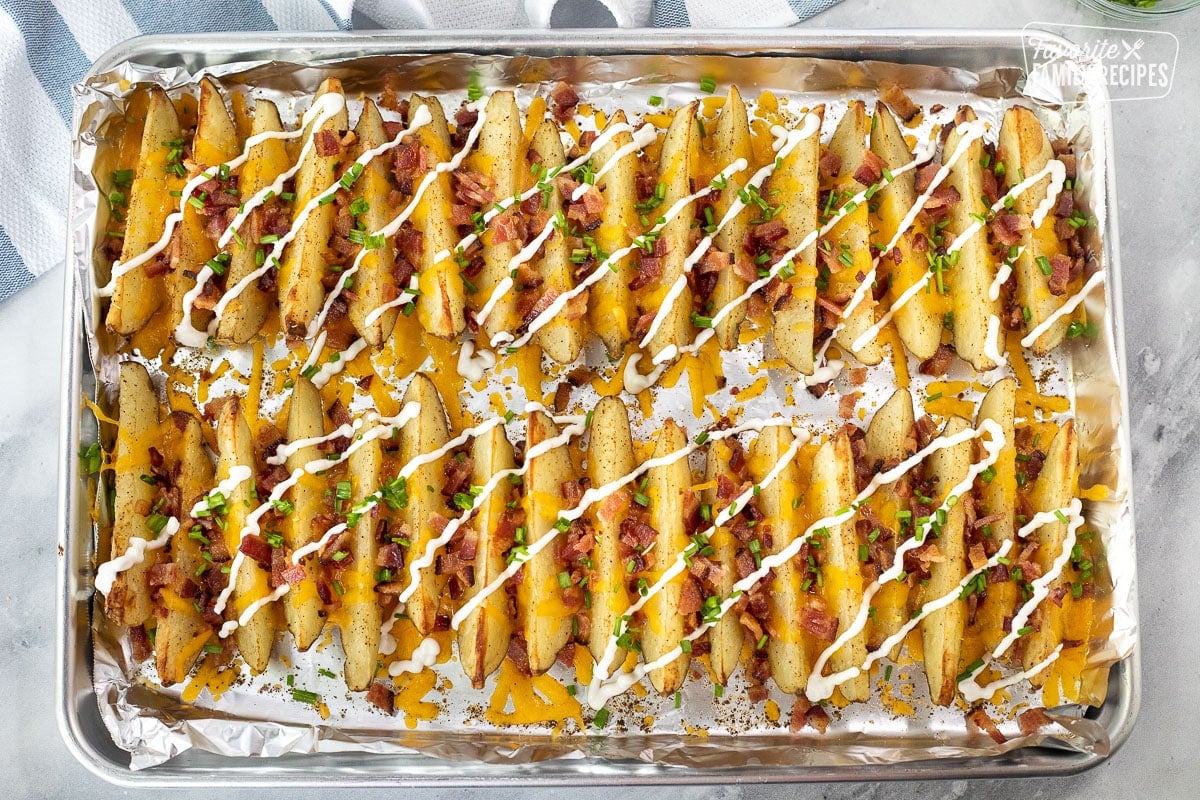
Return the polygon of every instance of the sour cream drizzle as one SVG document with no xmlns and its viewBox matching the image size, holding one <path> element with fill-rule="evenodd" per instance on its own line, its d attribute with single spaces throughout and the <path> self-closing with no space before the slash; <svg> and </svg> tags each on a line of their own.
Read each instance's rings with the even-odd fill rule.
<svg viewBox="0 0 1200 800">
<path fill-rule="evenodd" d="M 629 473 L 602 486 L 589 488 L 574 508 L 562 510 L 558 518 L 569 523 L 582 517 L 589 507 L 609 496 L 630 482 L 638 479 L 650 469 L 657 466 L 665 466 L 686 457 L 703 446 L 692 441 L 686 447 L 660 457 L 648 459 Z M 535 542 L 529 545 L 525 553 L 514 557 L 512 563 L 490 583 L 480 588 L 479 592 L 459 608 L 452 618 L 451 627 L 456 629 L 493 593 L 518 572 L 522 565 L 551 544 L 558 534 L 558 529 L 552 528 Z M 786 426 L 791 427 L 791 423 L 781 418 L 771 419 L 752 419 L 737 426 L 722 430 L 709 432 L 705 442 L 729 438 L 751 430 L 760 432 L 764 427 Z"/>
<path fill-rule="evenodd" d="M 1101 270 L 1092 275 L 1078 293 L 1069 299 L 1046 319 L 1021 340 L 1022 347 L 1030 347 L 1036 342 L 1037 338 L 1051 328 L 1060 318 L 1071 313 L 1081 304 L 1092 289 L 1105 282 L 1105 272 Z"/>
<path fill-rule="evenodd" d="M 161 532 L 153 539 L 146 539 L 139 537 L 132 537 L 124 554 L 105 563 L 98 568 L 94 583 L 97 590 L 106 597 L 111 591 L 117 575 L 144 561 L 145 553 L 163 548 L 180 528 L 180 521 L 174 516 L 168 518 Z M 234 489 L 253 474 L 249 468 L 238 465 L 232 469 L 228 478 L 222 481 L 195 504 L 191 510 L 191 517 L 195 517 L 209 508 L 208 501 L 213 498 L 220 497 L 227 498 Z"/>
<path fill-rule="evenodd" d="M 644 349 L 648 347 L 687 284 L 687 276 L 706 254 L 711 247 L 715 236 L 730 223 L 747 207 L 742 198 L 744 194 L 740 191 L 713 231 L 705 235 L 685 259 L 681 274 L 670 287 L 639 346 Z M 773 148 L 777 156 L 768 164 L 757 171 L 748 181 L 746 191 L 752 186 L 757 191 L 788 155 L 811 133 L 807 129 L 789 130 L 781 126 L 773 126 L 771 132 L 774 137 Z M 744 164 L 739 171 L 746 169 Z"/>
<path fill-rule="evenodd" d="M 413 652 L 409 660 L 394 662 L 389 665 L 388 672 L 391 677 L 396 677 L 408 673 L 418 673 L 436 664 L 440 651 L 440 644 L 430 636 L 420 642 Z"/>
<path fill-rule="evenodd" d="M 354 452 L 372 440 L 392 435 L 394 431 L 416 417 L 419 412 L 419 404 L 410 401 L 395 418 L 374 418 L 375 426 L 359 434 L 364 423 L 361 418 L 352 424 L 341 426 L 330 434 L 283 445 L 278 450 L 270 463 L 283 463 L 292 455 L 304 448 L 342 437 L 352 437 L 350 447 L 333 459 L 325 458 L 314 459 L 295 469 L 289 476 L 274 487 L 266 501 L 250 512 L 239 534 L 239 542 L 248 535 L 260 533 L 259 520 L 306 474 L 313 474 L 327 470 L 349 458 Z M 230 567 L 230 581 L 218 596 L 213 608 L 216 613 L 222 613 L 234 590 L 236 579 L 246 555 L 238 548 Z M 219 633 L 223 639 L 250 617 L 244 613 L 237 621 L 227 621 Z M 287 585 L 279 587 L 258 606 L 277 599 L 287 593 Z"/>
<path fill-rule="evenodd" d="M 997 554 L 983 567 L 974 571 L 952 592 L 922 607 L 920 613 L 876 650 L 869 653 L 865 663 L 827 676 L 820 674 L 834 653 L 865 629 L 869 616 L 871 600 L 887 581 L 896 579 L 904 570 L 904 556 L 924 543 L 938 513 L 947 511 L 955 505 L 963 494 L 969 491 L 976 477 L 996 462 L 1005 444 L 1005 438 L 1002 427 L 993 420 L 985 419 L 977 430 L 967 429 L 956 435 L 935 441 L 945 442 L 944 446 L 951 446 L 987 433 L 988 439 L 982 442 L 986 456 L 980 461 L 971 464 L 965 478 L 946 492 L 946 498 L 925 524 L 914 530 L 914 535 L 897 547 L 892 567 L 881 574 L 865 591 L 853 623 L 818 657 L 806 688 L 806 697 L 815 702 L 829 698 L 837 686 L 869 669 L 871 664 L 891 651 L 924 617 L 956 600 L 969 579 L 995 563 L 1011 549 L 1011 541 L 1003 542 Z M 894 473 L 906 464 L 916 466 L 915 456 L 890 471 Z"/>
<path fill-rule="evenodd" d="M 651 671 L 671 663 L 683 653 L 682 646 L 648 664 L 636 666 L 631 672 L 620 674 L 610 681 L 612 667 L 619 648 L 619 638 L 626 630 L 632 617 L 673 580 L 687 570 L 691 553 L 686 550 L 680 553 L 654 584 L 633 603 L 619 619 L 615 630 L 608 638 L 604 652 L 595 667 L 588 691 L 588 702 L 595 709 L 602 708 L 610 698 L 623 692 Z M 745 490 L 714 518 L 712 524 L 699 537 L 706 540 L 729 521 L 752 500 L 756 493 L 773 482 L 796 456 L 810 436 L 801 428 L 792 428 L 794 441 L 760 483 Z M 701 636 L 708 627 L 702 626 L 685 637 L 688 642 Z M 736 585 L 728 604 L 736 602 L 738 593 Z"/>
<path fill-rule="evenodd" d="M 233 169 L 239 167 L 248 160 L 250 151 L 254 146 L 271 139 L 287 139 L 298 138 L 309 123 L 314 121 L 314 129 L 342 108 L 345 99 L 338 95 L 323 95 L 306 111 L 299 129 L 295 131 L 279 132 L 264 132 L 248 138 L 242 154 L 222 164 L 203 170 L 187 182 L 181 192 L 179 210 L 166 217 L 163 232 L 159 240 L 143 253 L 127 262 L 114 262 L 110 282 L 96 292 L 101 296 L 112 296 L 117 278 L 149 261 L 168 246 L 175 227 L 182 221 L 184 212 L 190 199 L 199 187 L 219 174 L 222 168 Z M 335 98 L 337 105 L 329 109 L 330 103 L 325 101 L 326 96 Z"/>
<path fill-rule="evenodd" d="M 1017 196 L 1030 188 L 1047 176 L 1051 177 L 1046 196 L 1032 216 L 1032 226 L 1036 228 L 1054 204 L 1063 188 L 1065 180 L 1065 168 L 1061 161 L 1051 160 L 1043 169 L 1013 187 L 990 207 L 990 212 L 994 214 L 1004 209 L 1006 201 Z M 925 276 L 917 281 L 897 298 L 895 302 L 877 322 L 855 340 L 850 349 L 858 351 L 877 336 L 901 308 L 918 293 L 924 290 L 934 274 L 932 269 L 926 271 Z M 947 251 L 947 255 L 957 252 L 983 227 L 983 222 L 975 219 L 951 244 Z M 1036 336 L 1022 340 L 1022 346 L 1027 347 L 1035 340 Z"/>
</svg>

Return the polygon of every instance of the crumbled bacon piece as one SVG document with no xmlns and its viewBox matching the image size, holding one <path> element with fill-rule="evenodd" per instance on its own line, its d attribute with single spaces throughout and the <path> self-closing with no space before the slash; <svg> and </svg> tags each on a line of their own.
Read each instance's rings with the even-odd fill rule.
<svg viewBox="0 0 1200 800">
<path fill-rule="evenodd" d="M 774 218 L 754 227 L 751 232 L 753 239 L 768 245 L 775 243 L 782 239 L 788 232 L 786 227 L 781 220 Z"/>
<path fill-rule="evenodd" d="M 1048 281 L 1048 289 L 1052 295 L 1059 296 L 1066 294 L 1072 267 L 1072 262 L 1069 257 L 1061 254 L 1056 254 L 1049 259 L 1052 271 Z"/>
<path fill-rule="evenodd" d="M 941 344 L 932 356 L 921 363 L 919 370 L 921 374 L 937 377 L 945 376 L 948 371 L 953 359 L 954 351 L 949 345 Z"/>
<path fill-rule="evenodd" d="M 134 625 L 129 630 L 129 635 L 131 647 L 131 654 L 134 661 L 139 662 L 144 661 L 151 657 L 153 651 L 147 634 L 143 625 Z"/>
<path fill-rule="evenodd" d="M 517 632 L 512 635 L 507 653 L 507 657 L 514 665 L 521 674 L 529 676 L 531 672 L 525 637 L 523 633 Z"/>
<path fill-rule="evenodd" d="M 861 184 L 865 186 L 870 186 L 881 180 L 886 165 L 882 159 L 871 150 L 865 150 L 863 157 L 863 161 L 856 170 L 853 177 Z"/>
<path fill-rule="evenodd" d="M 830 150 L 826 150 L 821 153 L 818 166 L 820 176 L 824 179 L 830 179 L 838 177 L 841 171 L 842 165 L 842 158 L 837 153 Z"/>
<path fill-rule="evenodd" d="M 823 641 L 832 641 L 837 631 L 839 623 L 837 619 L 822 608 L 810 604 L 805 606 L 801 611 L 799 623 L 801 627 Z"/>
<path fill-rule="evenodd" d="M 662 257 L 642 254 L 639 261 L 639 271 L 629 285 L 630 289 L 636 291 L 657 282 L 662 276 L 664 266 Z"/>
<path fill-rule="evenodd" d="M 698 612 L 703 607 L 703 601 L 698 583 L 693 579 L 686 579 L 682 585 L 680 590 L 679 613 L 686 615 Z"/>
<path fill-rule="evenodd" d="M 248 534 L 242 538 L 238 550 L 258 563 L 264 569 L 269 570 L 271 566 L 272 554 L 272 548 L 263 537 L 256 534 Z"/>
<path fill-rule="evenodd" d="M 455 197 L 461 202 L 476 208 L 482 208 L 490 205 L 495 202 L 495 181 L 491 177 L 467 168 L 460 168 L 454 172 L 455 186 Z"/>
<path fill-rule="evenodd" d="M 941 168 L 941 165 L 936 163 L 929 163 L 918 169 L 914 184 L 915 191 L 922 194 L 926 192 Z"/>
<path fill-rule="evenodd" d="M 1043 708 L 1030 708 L 1020 713 L 1017 718 L 1021 733 L 1026 736 L 1032 735 L 1053 724 L 1053 722 L 1048 716 Z"/>
<path fill-rule="evenodd" d="M 550 95 L 552 108 L 555 119 L 559 122 L 565 122 L 572 117 L 575 109 L 581 99 L 579 94 L 567 83 L 560 81 L 552 88 Z"/>
<path fill-rule="evenodd" d="M 558 298 L 560 293 L 552 289 L 547 289 L 532 305 L 522 316 L 522 322 L 523 326 L 527 326 L 533 323 L 534 320 L 548 309 Z"/>
<path fill-rule="evenodd" d="M 395 697 L 391 686 L 384 682 L 376 679 L 372 684 L 366 695 L 367 701 L 378 708 L 386 714 L 390 715 L 394 714 L 394 703 Z"/>
<path fill-rule="evenodd" d="M 470 482 L 474 467 L 473 459 L 465 454 L 448 459 L 443 470 L 445 482 L 441 493 L 448 498 L 452 498 L 458 493 L 463 492 Z"/>
<path fill-rule="evenodd" d="M 996 724 L 981 706 L 971 710 L 966 716 L 967 721 L 989 736 L 992 740 L 998 744 L 1004 744 L 1007 740 Z"/>
<path fill-rule="evenodd" d="M 658 534 L 657 530 L 639 516 L 631 515 L 622 520 L 620 527 L 620 541 L 636 552 L 640 552 L 649 548 L 654 542 Z"/>
<path fill-rule="evenodd" d="M 992 230 L 997 240 L 1006 247 L 1013 247 L 1021 242 L 1021 233 L 1030 229 L 1030 220 L 1026 215 L 1015 213 L 998 214 L 993 221 Z"/>
<path fill-rule="evenodd" d="M 923 208 L 926 213 L 945 210 L 959 202 L 961 199 L 961 195 L 955 187 L 947 185 L 941 185 L 936 188 L 925 202 Z"/>
<path fill-rule="evenodd" d="M 920 107 L 911 100 L 898 83 L 890 82 L 881 87 L 881 100 L 888 106 L 905 122 L 912 120 L 920 111 Z"/>
<path fill-rule="evenodd" d="M 328 130 L 319 130 L 314 135 L 314 143 L 317 154 L 322 157 L 326 157 L 338 155 L 342 152 L 343 146 L 341 140 L 335 132 Z"/>
</svg>

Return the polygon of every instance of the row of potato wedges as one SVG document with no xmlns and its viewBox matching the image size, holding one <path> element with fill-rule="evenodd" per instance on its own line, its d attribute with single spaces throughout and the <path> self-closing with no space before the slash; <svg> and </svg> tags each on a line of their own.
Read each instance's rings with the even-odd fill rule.
<svg viewBox="0 0 1200 800">
<path fill-rule="evenodd" d="M 692 342 L 707 319 L 731 304 L 782 255 L 808 242 L 776 280 L 761 290 L 777 349 L 799 373 L 813 374 L 815 345 L 830 328 L 844 351 L 911 287 L 938 273 L 893 315 L 900 342 L 921 361 L 932 357 L 944 340 L 978 371 L 996 366 L 986 347 L 990 317 L 1030 331 L 1062 307 L 1067 293 L 1045 265 L 1083 261 L 1073 233 L 1082 217 L 1064 202 L 1035 229 L 1028 222 L 1050 187 L 1050 176 L 1015 196 L 1004 214 L 991 213 L 989 203 L 1057 156 L 1034 113 L 1019 106 L 1006 111 L 995 148 L 975 138 L 950 168 L 938 198 L 901 230 L 927 178 L 901 168 L 914 160 L 909 137 L 885 104 L 852 103 L 826 145 L 814 134 L 779 160 L 760 192 L 745 190 L 752 173 L 772 161 L 769 125 L 751 118 L 736 87 L 731 87 L 715 119 L 705 121 L 698 101 L 675 110 L 665 134 L 641 153 L 628 148 L 588 197 L 551 189 L 535 207 L 518 203 L 488 222 L 476 246 L 457 258 L 454 248 L 494 203 L 529 190 L 586 146 L 563 150 L 564 126 L 537 100 L 524 120 L 511 91 L 498 91 L 488 97 L 477 141 L 457 170 L 443 170 L 473 116 L 460 114 L 456 136 L 438 99 L 413 95 L 405 104 L 408 120 L 424 107 L 433 121 L 415 131 L 411 142 L 372 160 L 328 202 L 299 220 L 306 203 L 344 178 L 355 157 L 386 144 L 398 129 L 369 98 L 352 130 L 344 108 L 296 140 L 268 139 L 251 148 L 246 162 L 181 208 L 182 221 L 164 253 L 116 279 L 106 325 L 117 334 L 134 334 L 159 312 L 177 329 L 200 269 L 216 260 L 220 271 L 196 302 L 191 323 L 203 331 L 223 293 L 255 271 L 287 225 L 302 223 L 270 278 L 253 282 L 227 304 L 211 332 L 216 343 L 239 346 L 259 334 L 276 312 L 284 332 L 309 338 L 330 292 L 343 292 L 346 317 L 325 323 L 377 347 L 389 338 L 401 308 L 371 313 L 400 296 L 415 272 L 419 293 L 414 308 L 424 330 L 439 337 L 456 338 L 512 271 L 515 256 L 554 215 L 565 211 L 574 228 L 550 236 L 482 325 L 487 336 L 519 330 L 548 298 L 569 291 L 602 260 L 654 226 L 664 212 L 741 157 L 749 163 L 722 190 L 665 221 L 651 248 L 626 254 L 587 292 L 586 312 L 570 304 L 533 341 L 556 361 L 573 362 L 589 335 L 600 337 L 611 356 L 620 354 L 660 306 L 697 242 L 741 195 L 748 206 L 714 235 L 716 278 L 699 268 L 647 346 L 650 355 Z M 233 93 L 228 104 L 215 82 L 202 81 L 194 130 L 183 128 L 175 105 L 163 91 L 151 88 L 139 147 L 126 147 L 121 165 L 135 171 L 123 216 L 109 220 L 124 263 L 157 243 L 168 215 L 179 207 L 184 177 L 239 157 L 248 136 L 285 130 L 274 103 Z M 239 204 L 297 165 L 293 189 L 252 212 L 222 255 L 214 241 Z M 364 254 L 350 288 L 339 276 L 356 258 L 365 236 L 346 236 L 351 224 L 363 235 L 380 230 L 410 204 L 413 212 L 398 233 Z M 724 349 L 735 347 L 750 303 L 739 303 L 716 325 Z M 634 140 L 626 129 L 594 153 L 592 174 Z M 1033 349 L 1043 354 L 1062 342 L 1070 320 L 1064 316 L 1036 339 Z M 1013 266 L 1016 285 L 993 300 L 988 291 L 1005 260 Z M 989 223 L 954 255 L 944 249 L 979 218 Z M 878 336 L 859 348 L 856 358 L 872 365 L 884 356 Z M 874 285 L 848 315 L 840 314 L 861 282 L 872 276 Z M 943 143 L 943 159 L 949 160 L 962 138 L 954 128 Z M 301 144 L 320 134 L 329 147 L 309 147 L 297 166 Z M 317 97 L 343 92 L 337 79 L 325 81 Z M 840 207 L 844 216 L 820 237 L 814 235 Z M 954 125 L 975 120 L 970 107 L 962 107 Z M 617 111 L 606 125 L 626 124 L 626 114 Z M 1071 288 L 1079 286 L 1079 269 L 1071 268 Z M 867 202 L 845 203 L 865 191 Z"/>
<path fill-rule="evenodd" d="M 327 625 L 340 627 L 348 688 L 363 691 L 378 676 L 381 625 L 393 614 L 404 614 L 423 635 L 444 629 L 451 616 L 545 536 L 556 538 L 471 612 L 457 629 L 458 661 L 476 687 L 508 656 L 536 675 L 546 670 L 571 641 L 600 658 L 631 604 L 688 550 L 689 568 L 648 599 L 619 641 L 619 664 L 654 660 L 674 649 L 760 560 L 786 548 L 818 520 L 844 510 L 877 472 L 901 463 L 934 438 L 958 434 L 972 423 L 954 416 L 937 432 L 928 419 L 915 420 L 909 391 L 898 390 L 862 431 L 851 424 L 821 441 L 811 440 L 770 483 L 766 479 L 795 441 L 789 425 L 767 426 L 746 446 L 733 436 L 702 443 L 703 471 L 694 471 L 687 457 L 669 459 L 589 506 L 579 521 L 564 527 L 558 520 L 587 490 L 629 477 L 647 459 L 687 453 L 689 434 L 668 419 L 650 442 L 634 442 L 626 406 L 617 398 L 602 399 L 589 418 L 589 436 L 559 443 L 525 464 L 522 454 L 562 434 L 554 419 L 538 410 L 527 415 L 525 443 L 514 445 L 501 424 L 451 449 L 452 431 L 433 383 L 418 373 L 402 401 L 418 403 L 420 412 L 383 436 L 330 439 L 347 419 L 338 407 L 326 408 L 310 382 L 300 378 L 284 421 L 252 420 L 236 397 L 222 404 L 215 423 L 215 467 L 202 421 L 182 412 L 160 417 L 155 389 L 141 365 L 122 364 L 111 558 L 125 554 L 134 538 L 152 539 L 172 514 L 182 523 L 166 547 L 119 575 L 104 608 L 121 625 L 152 628 L 158 672 L 164 685 L 183 680 L 206 645 L 236 649 L 253 671 L 267 666 L 279 626 L 285 625 L 300 650 L 308 649 Z M 706 655 L 716 681 L 723 684 L 741 664 L 754 682 L 772 679 L 787 693 L 803 692 L 818 656 L 858 614 L 866 588 L 886 569 L 921 517 L 938 519 L 929 540 L 906 559 L 904 580 L 890 581 L 875 595 L 868 626 L 831 657 L 831 671 L 857 666 L 924 605 L 957 588 L 969 571 L 1011 539 L 1028 514 L 1065 507 L 1078 492 L 1076 436 L 1070 420 L 1046 443 L 1014 424 L 1015 382 L 997 381 L 979 406 L 976 426 L 993 419 L 1006 437 L 997 462 L 948 511 L 938 509 L 980 456 L 973 440 L 938 449 L 896 482 L 880 487 L 847 523 L 820 527 L 798 554 L 764 578 L 690 652 Z M 971 591 L 920 622 L 921 651 L 933 701 L 950 704 L 962 666 L 999 642 L 1034 578 L 1047 572 L 1063 548 L 1067 524 L 1055 520 L 1013 545 L 1012 565 L 973 584 Z M 1079 561 L 1092 556 L 1088 550 L 1055 580 L 1056 601 L 1042 603 L 1009 658 L 1028 668 L 1064 642 L 1068 603 L 1089 601 Z M 459 515 L 467 522 L 408 587 L 411 562 Z M 684 683 L 692 657 L 686 654 L 649 675 L 654 688 L 668 695 Z M 191 517 L 192 507 L 241 464 L 255 475 Z M 286 582 L 291 588 L 277 603 L 264 605 L 225 642 L 215 632 Z M 286 574 L 292 554 L 340 523 L 346 530 Z M 704 534 L 719 513 L 752 485 L 755 496 L 726 525 Z M 304 474 L 282 498 L 270 493 L 286 475 L 324 458 L 330 467 Z M 865 675 L 841 685 L 847 700 L 866 700 L 871 690 Z M 501 472 L 524 466 L 524 472 L 485 495 L 478 489 Z M 267 461 L 282 443 L 300 443 L 281 466 Z M 232 601 L 223 614 L 214 613 L 214 600 L 233 581 Z M 236 575 L 224 574 L 238 549 L 246 555 Z M 1066 646 L 1085 646 L 1089 637 L 1075 631 Z M 259 531 L 243 535 L 256 513 Z M 410 595 L 401 608 L 395 600 L 406 587 Z"/>
</svg>

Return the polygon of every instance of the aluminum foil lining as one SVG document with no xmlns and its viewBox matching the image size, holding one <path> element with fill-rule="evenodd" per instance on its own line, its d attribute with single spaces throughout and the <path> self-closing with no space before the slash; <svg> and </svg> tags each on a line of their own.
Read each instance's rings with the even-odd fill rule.
<svg viewBox="0 0 1200 800">
<path fill-rule="evenodd" d="M 964 723 L 964 706 L 941 709 L 929 704 L 921 666 L 901 659 L 884 693 L 916 708 L 902 715 L 881 700 L 882 680 L 874 679 L 874 700 L 837 710 L 827 734 L 787 731 L 791 698 L 769 685 L 780 718 L 773 721 L 747 699 L 740 670 L 720 699 L 706 677 L 687 681 L 678 702 L 628 693 L 610 703 L 612 716 L 605 730 L 569 724 L 566 730 L 496 727 L 480 713 L 494 689 L 495 676 L 482 691 L 471 690 L 454 662 L 438 665 L 435 686 L 425 699 L 439 707 L 434 721 L 387 717 L 344 689 L 337 644 L 298 654 L 282 636 L 271 666 L 262 676 L 245 675 L 215 702 L 207 692 L 191 703 L 181 700 L 182 687 L 158 687 L 151 665 L 134 664 L 124 634 L 96 612 L 93 627 L 95 691 L 102 718 L 135 770 L 153 767 L 191 748 L 233 757 L 323 752 L 418 753 L 442 759 L 514 764 L 557 758 L 632 759 L 659 764 L 709 768 L 772 765 L 817 766 L 890 763 L 929 758 L 991 755 L 1039 744 L 1107 755 L 1110 745 L 1104 725 L 1080 706 L 1051 709 L 1056 724 L 1030 737 L 1019 734 L 1014 714 L 1027 705 L 1042 705 L 1037 694 L 1015 686 L 999 727 L 1010 739 L 1001 746 Z M 970 104 L 995 134 L 1003 110 L 1016 102 L 1034 107 L 1050 134 L 1074 140 L 1079 156 L 1078 199 L 1099 221 L 1088 230 L 1115 287 L 1115 262 L 1098 232 L 1106 230 L 1106 107 L 1091 82 L 1069 96 L 1048 94 L 1014 67 L 1001 67 L 977 73 L 951 68 L 805 58 L 639 55 L 537 57 L 441 54 L 375 56 L 316 64 L 242 62 L 199 71 L 147 68 L 129 62 L 76 87 L 72 248 L 87 334 L 100 408 L 108 409 L 116 389 L 116 343 L 102 328 L 94 289 L 108 277 L 98 254 L 103 208 L 92 170 L 106 143 L 107 122 L 123 112 L 129 92 L 141 84 L 157 83 L 173 94 L 195 91 L 197 79 L 210 74 L 226 88 L 276 101 L 286 121 L 294 121 L 322 79 L 334 75 L 343 81 L 348 98 L 380 92 L 386 74 L 407 90 L 437 95 L 452 109 L 464 98 L 468 73 L 478 71 L 485 88 L 515 88 L 522 106 L 560 80 L 571 81 L 586 101 L 599 109 L 646 109 L 649 95 L 665 96 L 668 107 L 699 95 L 700 76 L 738 85 L 747 100 L 768 87 L 795 110 L 823 102 L 826 140 L 851 99 L 876 100 L 880 84 L 897 80 L 922 106 Z M 1097 686 L 1104 687 L 1107 667 L 1133 653 L 1137 627 L 1128 435 L 1123 422 L 1124 386 L 1118 367 L 1121 334 L 1109 312 L 1106 291 L 1093 291 L 1084 303 L 1089 319 L 1102 322 L 1095 342 L 1064 345 L 1052 358 L 1030 360 L 1035 375 L 1047 375 L 1043 388 L 1072 398 L 1080 438 L 1081 486 L 1105 483 L 1111 490 L 1108 499 L 1086 503 L 1088 523 L 1099 532 L 1106 548 L 1110 634 L 1091 648 Z M 815 433 L 839 427 L 836 390 L 818 401 L 798 387 L 790 399 L 786 389 L 796 376 L 771 369 L 768 389 L 748 404 L 747 415 L 789 414 Z M 728 386 L 746 386 L 767 354 L 759 342 L 724 355 Z M 655 417 L 673 416 L 690 429 L 713 420 L 693 416 L 685 380 L 677 388 L 657 393 Z M 861 405 L 871 413 L 894 389 L 886 363 L 870 370 Z M 287 675 L 295 686 L 320 691 L 330 711 L 327 719 L 287 696 Z M 463 402 L 474 413 L 490 411 L 487 390 Z M 923 140 L 939 115 L 927 113 L 910 133 Z M 634 436 L 644 436 L 656 426 L 652 418 L 635 425 Z M 912 368 L 914 398 L 925 382 Z M 729 394 L 711 399 L 722 410 L 732 401 Z M 234 362 L 246 354 L 233 351 L 219 355 Z M 569 684 L 574 676 L 563 670 L 553 673 Z M 75 530 L 74 536 L 95 537 L 96 530 Z M 150 359 L 146 365 L 161 376 L 161 365 Z"/>
</svg>

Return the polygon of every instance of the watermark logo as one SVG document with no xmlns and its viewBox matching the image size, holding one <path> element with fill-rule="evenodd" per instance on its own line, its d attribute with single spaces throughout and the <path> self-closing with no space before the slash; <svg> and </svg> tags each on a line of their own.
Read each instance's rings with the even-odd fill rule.
<svg viewBox="0 0 1200 800">
<path fill-rule="evenodd" d="M 1177 36 L 1166 31 L 1074 25 L 1046 22 L 1033 22 L 1023 27 L 1023 47 L 1026 75 L 1024 93 L 1034 98 L 1058 104 L 1071 104 L 1099 84 L 1107 88 L 1111 100 L 1146 100 L 1166 97 L 1171 90 L 1179 48 Z"/>
</svg>

